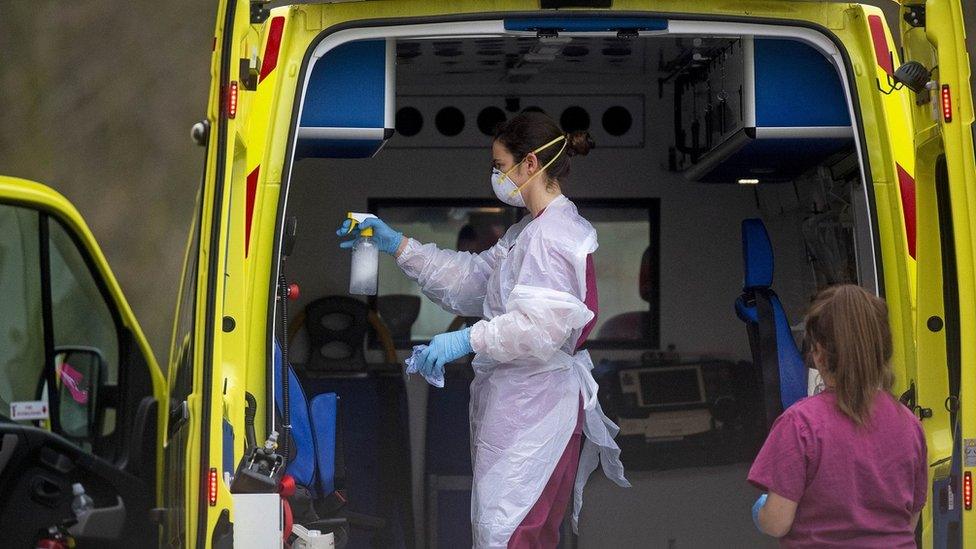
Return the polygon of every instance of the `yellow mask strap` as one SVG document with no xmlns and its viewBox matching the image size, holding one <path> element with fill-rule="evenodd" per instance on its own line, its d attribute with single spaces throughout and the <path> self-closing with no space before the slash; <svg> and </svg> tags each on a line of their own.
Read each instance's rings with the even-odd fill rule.
<svg viewBox="0 0 976 549">
<path fill-rule="evenodd" d="M 533 154 L 536 154 L 560 141 L 561 140 L 565 140 L 565 135 L 560 135 L 549 142 L 543 145 L 532 151 Z M 557 155 L 558 157 L 558 152 Z"/>
<path fill-rule="evenodd" d="M 558 153 L 539 170 L 528 179 L 521 185 L 509 193 L 509 196 L 513 196 L 518 193 L 537 176 L 545 171 L 563 152 L 567 144 L 565 135 L 561 135 L 556 138 L 532 151 L 532 154 L 536 154 L 557 143 L 562 140 L 563 143 Z M 524 159 L 504 173 L 507 178 L 508 174 L 524 161 Z"/>
</svg>

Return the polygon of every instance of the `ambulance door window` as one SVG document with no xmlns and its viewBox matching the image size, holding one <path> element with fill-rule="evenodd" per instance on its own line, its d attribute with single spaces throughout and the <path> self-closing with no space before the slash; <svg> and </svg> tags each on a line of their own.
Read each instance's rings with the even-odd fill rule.
<svg viewBox="0 0 976 549">
<path fill-rule="evenodd" d="M 192 389 L 195 348 L 194 344 L 199 242 L 202 207 L 198 193 L 190 240 L 185 254 L 183 278 L 180 286 L 176 325 L 169 360 L 167 379 L 169 389 L 167 408 L 168 418 L 164 462 L 166 469 L 163 485 L 163 506 L 169 510 L 163 525 L 163 535 L 171 546 L 183 545 L 186 526 L 184 508 L 186 504 L 185 477 L 190 429 L 187 401 Z"/>
<path fill-rule="evenodd" d="M 45 362 L 44 333 L 41 292 L 39 212 L 26 208 L 0 204 L 0 417 L 11 418 L 11 403 L 38 400 Z"/>
<path fill-rule="evenodd" d="M 199 226 L 195 219 L 192 229 L 192 239 L 186 252 L 184 272 L 180 290 L 174 346 L 171 350 L 169 380 L 170 387 L 169 410 L 170 418 L 178 420 L 170 425 L 170 439 L 184 424 L 181 408 L 192 390 L 193 371 L 195 312 L 198 268 Z M 197 209 L 198 213 L 200 207 L 198 203 Z"/>
<path fill-rule="evenodd" d="M 942 264 L 944 323 L 946 338 L 946 358 L 950 395 L 947 405 L 950 409 L 951 424 L 955 433 L 956 419 L 961 380 L 961 367 L 960 320 L 955 249 L 955 240 L 949 193 L 948 169 L 945 156 L 943 155 L 937 159 L 935 185 L 940 231 L 940 243 Z"/>
<path fill-rule="evenodd" d="M 49 232 L 50 275 L 53 340 L 57 361 L 62 349 L 81 348 L 100 358 L 99 365 L 81 368 L 81 362 L 74 365 L 57 362 L 59 386 L 67 383 L 72 390 L 61 391 L 59 418 L 66 433 L 75 438 L 86 429 L 89 411 L 88 398 L 97 398 L 95 405 L 99 406 L 98 427 L 92 432 L 98 436 L 110 435 L 115 432 L 119 373 L 119 341 L 117 323 L 89 266 L 72 237 L 57 221 L 48 220 Z M 86 354 L 73 353 L 77 358 Z"/>
</svg>

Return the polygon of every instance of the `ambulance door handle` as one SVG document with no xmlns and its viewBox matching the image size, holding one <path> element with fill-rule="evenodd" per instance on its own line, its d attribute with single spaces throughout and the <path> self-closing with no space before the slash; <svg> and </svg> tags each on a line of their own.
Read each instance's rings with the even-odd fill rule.
<svg viewBox="0 0 976 549">
<path fill-rule="evenodd" d="M 168 439 L 172 439 L 175 434 L 186 424 L 189 418 L 188 402 L 184 400 L 177 406 L 175 408 L 171 407 L 171 411 L 169 412 Z"/>
</svg>

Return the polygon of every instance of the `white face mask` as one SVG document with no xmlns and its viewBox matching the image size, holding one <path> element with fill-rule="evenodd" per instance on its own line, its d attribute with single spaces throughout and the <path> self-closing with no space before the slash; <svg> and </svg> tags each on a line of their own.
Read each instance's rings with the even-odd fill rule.
<svg viewBox="0 0 976 549">
<path fill-rule="evenodd" d="M 492 187 L 497 198 L 504 203 L 514 207 L 525 208 L 525 203 L 518 186 L 507 175 L 496 168 L 493 168 L 491 176 Z"/>
<path fill-rule="evenodd" d="M 562 153 L 566 146 L 565 135 L 562 135 L 531 152 L 536 154 L 560 141 L 563 141 L 563 145 L 555 156 L 520 186 L 516 185 L 509 175 L 513 171 L 524 161 L 524 159 L 514 166 L 505 172 L 503 172 L 496 168 L 492 168 L 491 181 L 493 190 L 497 198 L 504 203 L 515 207 L 524 208 L 526 206 L 520 189 L 526 186 L 537 176 L 546 170 Z"/>
</svg>

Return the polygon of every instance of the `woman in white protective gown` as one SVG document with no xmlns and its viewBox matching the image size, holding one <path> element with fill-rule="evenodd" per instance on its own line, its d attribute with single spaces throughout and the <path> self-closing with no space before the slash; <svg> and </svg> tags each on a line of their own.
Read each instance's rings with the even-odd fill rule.
<svg viewBox="0 0 976 549">
<path fill-rule="evenodd" d="M 592 254 L 597 248 L 597 233 L 560 189 L 569 172 L 571 156 L 586 154 L 593 144 L 587 132 L 564 133 L 549 116 L 531 111 L 517 116 L 500 126 L 492 142 L 492 186 L 497 197 L 508 205 L 527 208 L 530 214 L 511 227 L 493 247 L 478 254 L 441 249 L 403 236 L 378 219 L 367 219 L 358 228 L 372 227 L 378 248 L 395 256 L 398 265 L 408 277 L 416 281 L 425 295 L 446 310 L 457 315 L 482 317 L 473 327 L 437 335 L 419 357 L 420 370 L 428 376 L 442 374 L 445 364 L 474 352 L 470 410 L 473 475 L 471 513 L 474 547 L 555 547 L 559 539 L 558 529 L 572 493 L 574 502 L 573 525 L 577 527 L 584 484 L 601 461 L 605 475 L 621 486 L 627 486 L 614 437 L 619 430 L 600 410 L 589 353 L 580 350 L 597 316 L 597 296 Z M 337 234 L 356 234 L 345 221 Z"/>
</svg>

